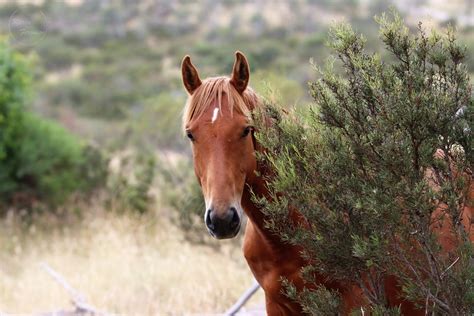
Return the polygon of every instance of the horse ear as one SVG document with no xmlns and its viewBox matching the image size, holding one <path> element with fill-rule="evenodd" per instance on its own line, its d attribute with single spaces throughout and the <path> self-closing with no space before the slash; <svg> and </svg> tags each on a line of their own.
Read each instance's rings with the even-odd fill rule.
<svg viewBox="0 0 474 316">
<path fill-rule="evenodd" d="M 249 75 L 250 71 L 247 59 L 241 52 L 237 51 L 235 54 L 235 62 L 233 68 L 231 81 L 230 81 L 239 93 L 243 93 L 247 86 L 249 81 Z"/>
<path fill-rule="evenodd" d="M 188 93 L 192 95 L 193 93 L 201 84 L 202 83 L 197 70 L 193 64 L 192 65 L 191 59 L 189 55 L 186 55 L 183 60 L 182 63 L 181 67 L 182 75 L 182 80 L 185 87 L 188 92 Z"/>
</svg>

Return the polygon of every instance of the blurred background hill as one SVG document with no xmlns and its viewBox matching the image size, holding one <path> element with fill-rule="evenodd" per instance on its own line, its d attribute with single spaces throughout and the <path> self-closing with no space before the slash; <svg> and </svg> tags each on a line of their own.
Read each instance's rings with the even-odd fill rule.
<svg viewBox="0 0 474 316">
<path fill-rule="evenodd" d="M 129 128 L 136 132 L 134 124 L 157 111 L 164 116 L 180 111 L 185 97 L 180 81 L 179 72 L 180 61 L 185 54 L 190 54 L 204 76 L 229 73 L 233 62 L 233 52 L 238 49 L 247 55 L 252 67 L 252 85 L 260 89 L 266 80 L 278 90 L 287 104 L 308 100 L 305 83 L 314 76 L 309 63 L 310 58 L 321 63 L 329 54 L 325 48 L 326 32 L 331 23 L 346 20 L 368 37 L 369 46 L 377 51 L 380 42 L 374 40 L 378 31 L 373 16 L 387 10 L 392 5 L 406 15 L 406 19 L 415 27 L 419 20 L 428 26 L 442 27 L 448 23 L 457 24 L 461 39 L 472 49 L 474 21 L 473 1 L 397 1 L 392 4 L 388 1 L 338 1 L 303 1 L 115 1 L 25 1 L 22 5 L 6 2 L 0 8 L 0 31 L 7 36 L 15 49 L 34 56 L 35 62 L 33 66 L 36 96 L 33 100 L 34 109 L 48 117 L 55 118 L 72 131 L 101 142 L 113 142 L 111 135 L 103 132 L 103 123 L 130 121 Z M 183 148 L 182 138 L 155 134 L 158 139 L 151 139 L 156 146 Z M 173 124 L 164 117 L 155 125 Z M 474 60 L 468 68 L 474 72 Z"/>
<path fill-rule="evenodd" d="M 13 159 L 10 172 L 13 185 L 0 187 L 0 312 L 20 313 L 53 309 L 68 301 L 67 296 L 41 276 L 36 263 L 46 260 L 65 272 L 76 286 L 91 297 L 91 301 L 100 308 L 119 313 L 156 314 L 179 314 L 224 311 L 252 280 L 237 246 L 239 241 L 222 244 L 209 240 L 200 221 L 201 203 L 191 167 L 189 147 L 180 130 L 180 116 L 186 97 L 181 81 L 179 66 L 184 55 L 189 54 L 203 77 L 230 73 L 235 50 L 245 52 L 251 66 L 251 85 L 261 94 L 286 105 L 302 105 L 310 103 L 306 83 L 316 77 L 309 60 L 321 65 L 330 54 L 325 45 L 328 27 L 333 23 L 345 20 L 366 36 L 368 49 L 380 52 L 382 47 L 377 37 L 378 28 L 372 17 L 394 7 L 413 28 L 422 20 L 424 26 L 441 30 L 450 23 L 457 27 L 459 39 L 468 48 L 468 70 L 474 71 L 474 0 L 371 1 L 367 0 L 219 1 L 208 0 L 198 1 L 54 0 L 4 1 L 0 3 L 0 39 L 3 44 L 1 67 L 21 67 L 21 85 L 20 112 L 29 114 L 15 130 L 22 131 L 9 148 L 24 139 L 23 155 L 5 157 L 0 164 Z M 205 267 L 213 266 L 217 274 L 210 279 L 206 275 Z M 122 258 L 130 267 L 123 268 Z"/>
</svg>

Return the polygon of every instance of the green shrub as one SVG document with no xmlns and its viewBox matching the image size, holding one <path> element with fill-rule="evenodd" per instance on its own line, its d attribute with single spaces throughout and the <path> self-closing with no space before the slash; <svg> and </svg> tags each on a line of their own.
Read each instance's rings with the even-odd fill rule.
<svg viewBox="0 0 474 316">
<path fill-rule="evenodd" d="M 191 160 L 184 157 L 178 161 L 172 162 L 162 159 L 158 165 L 158 183 L 163 204 L 172 208 L 174 212 L 172 218 L 175 224 L 184 232 L 187 239 L 194 242 L 201 243 L 206 242 L 206 232 L 202 220 L 205 207 L 204 200 L 199 184 L 198 184 L 194 174 Z"/>
<path fill-rule="evenodd" d="M 305 94 L 299 83 L 295 81 L 282 76 L 275 72 L 263 71 L 258 71 L 252 75 L 252 86 L 256 92 L 273 102 L 287 106 L 292 106 L 299 103 Z"/>
<path fill-rule="evenodd" d="M 28 111 L 27 107 L 30 78 L 27 69 L 27 63 L 20 55 L 10 50 L 5 43 L 0 43 L 0 197 L 2 202 L 0 207 L 10 205 L 25 207 L 36 201 L 56 205 L 65 201 L 70 194 L 77 191 L 89 191 L 94 187 L 100 185 L 105 177 L 105 161 L 99 151 L 85 145 L 77 138 L 57 124 L 42 118 Z M 89 167 L 94 163 L 94 171 Z"/>
<path fill-rule="evenodd" d="M 17 140 L 18 144 L 16 155 L 16 159 L 17 167 L 15 171 L 15 180 L 17 183 L 16 191 L 25 192 L 29 192 L 37 198 L 55 203 L 62 202 L 67 197 L 69 193 L 83 187 L 85 179 L 79 172 L 79 166 L 83 165 L 82 147 L 78 140 L 58 125 L 52 122 L 44 120 L 29 112 L 23 113 L 23 129 L 21 138 Z"/>
<path fill-rule="evenodd" d="M 0 195 L 8 194 L 16 190 L 18 184 L 15 178 L 15 172 L 17 168 L 17 162 L 14 156 L 18 153 L 19 144 L 17 140 L 22 137 L 24 122 L 23 113 L 25 104 L 27 97 L 30 78 L 26 69 L 26 64 L 22 56 L 13 52 L 7 47 L 5 43 L 0 41 Z"/>
<path fill-rule="evenodd" d="M 153 154 L 144 151 L 140 151 L 136 153 L 125 153 L 114 158 L 115 164 L 110 172 L 108 179 L 106 188 L 107 194 L 107 198 L 106 203 L 109 209 L 121 212 L 132 211 L 142 214 L 147 212 L 150 208 L 153 201 L 153 197 L 150 191 L 155 177 L 155 167 L 156 163 Z"/>
<path fill-rule="evenodd" d="M 433 31 L 429 36 L 420 26 L 416 34 L 411 34 L 397 15 L 390 19 L 383 15 L 379 21 L 381 38 L 393 58 L 389 63 L 383 62 L 378 54 L 369 54 L 364 49 L 364 39 L 345 24 L 334 27 L 330 34 L 330 44 L 339 62 L 337 72 L 334 59 L 321 72 L 321 78 L 309 86 L 315 105 L 303 113 L 287 115 L 275 108 L 269 107 L 266 114 L 273 117 L 275 123 L 257 135 L 267 150 L 262 163 L 271 164 L 276 172 L 269 185 L 273 199 L 260 201 L 268 217 L 268 226 L 288 242 L 302 247 L 304 256 L 311 259 L 304 276 L 310 283 L 312 272 L 328 275 L 333 280 L 352 280 L 364 288 L 374 314 L 398 314 L 398 309 L 388 309 L 382 283 L 388 272 L 399 278 L 404 298 L 427 308 L 427 313 L 457 315 L 466 315 L 474 313 L 474 249 L 460 222 L 463 203 L 473 203 L 466 198 L 468 187 L 472 182 L 473 158 L 473 140 L 472 135 L 474 102 L 465 63 L 465 50 L 457 44 L 454 31 L 450 28 L 444 36 Z M 310 315 L 332 310 L 337 301 L 333 293 L 323 288 L 298 292 L 289 285 L 288 295 L 296 299 Z M 449 255 L 444 252 L 433 229 L 433 213 L 439 203 L 443 203 L 445 213 L 454 223 L 450 231 L 460 242 Z M 298 209 L 308 220 L 309 230 L 288 221 L 288 205 Z M 444 158 L 439 157 L 439 149 L 443 150 Z M 468 176 L 452 176 L 464 172 Z"/>
<path fill-rule="evenodd" d="M 185 101 L 183 97 L 175 97 L 168 93 L 161 93 L 155 97 L 147 99 L 141 111 L 136 111 L 131 115 L 132 117 L 128 123 L 129 127 L 129 139 L 132 144 L 140 147 L 153 148 L 157 147 L 178 150 L 188 149 L 188 145 L 185 141 L 181 129 L 181 114 Z"/>
</svg>

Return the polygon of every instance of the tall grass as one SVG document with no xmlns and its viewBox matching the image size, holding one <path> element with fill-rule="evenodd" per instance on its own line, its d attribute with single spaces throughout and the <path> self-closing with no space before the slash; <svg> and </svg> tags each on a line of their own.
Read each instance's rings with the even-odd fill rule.
<svg viewBox="0 0 474 316">
<path fill-rule="evenodd" d="M 26 227 L 14 218 L 8 218 L 0 223 L 0 311 L 8 313 L 29 313 L 55 310 L 65 308 L 71 309 L 70 295 L 41 268 L 40 263 L 45 262 L 61 274 L 73 287 L 86 296 L 88 303 L 99 309 L 114 313 L 132 315 L 179 315 L 223 313 L 252 282 L 252 276 L 245 263 L 240 248 L 231 243 L 218 247 L 196 245 L 186 242 L 181 231 L 171 224 L 166 209 L 161 209 L 159 213 L 139 216 L 127 214 L 120 215 L 94 210 L 80 220 L 70 218 L 57 220 L 49 215 L 35 219 L 35 224 Z M 254 301 L 262 300 L 261 294 Z"/>
</svg>

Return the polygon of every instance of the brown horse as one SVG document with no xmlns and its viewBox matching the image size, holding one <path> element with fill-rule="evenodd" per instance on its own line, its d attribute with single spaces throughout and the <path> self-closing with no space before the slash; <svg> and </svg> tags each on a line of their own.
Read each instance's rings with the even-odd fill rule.
<svg viewBox="0 0 474 316">
<path fill-rule="evenodd" d="M 265 292 L 266 308 L 268 315 L 299 315 L 303 313 L 300 306 L 282 294 L 281 281 L 282 276 L 293 282 L 298 289 L 323 285 L 329 289 L 337 290 L 341 294 L 343 314 L 347 314 L 355 308 L 363 308 L 368 304 L 362 290 L 353 283 L 329 282 L 327 277 L 321 275 L 316 277 L 316 284 L 304 284 L 299 271 L 307 263 L 300 255 L 301 249 L 282 242 L 280 238 L 264 227 L 265 216 L 251 200 L 251 191 L 264 197 L 267 193 L 264 181 L 257 175 L 262 173 L 257 163 L 255 152 L 260 149 L 254 137 L 251 116 L 251 112 L 261 105 L 259 98 L 248 85 L 250 72 L 247 60 L 242 53 L 236 51 L 236 57 L 231 77 L 215 77 L 201 81 L 197 70 L 187 55 L 182 62 L 182 79 L 189 96 L 184 112 L 183 127 L 192 144 L 195 172 L 203 193 L 206 206 L 204 220 L 209 233 L 217 239 L 233 238 L 239 231 L 244 211 L 248 218 L 245 234 L 243 249 L 245 257 L 253 274 Z M 400 306 L 404 315 L 423 315 L 424 311 L 415 309 L 414 305 L 399 298 L 400 290 L 395 279 L 387 277 L 385 283 L 386 292 L 389 305 Z M 298 221 L 298 212 L 291 212 L 292 220 Z"/>
</svg>

